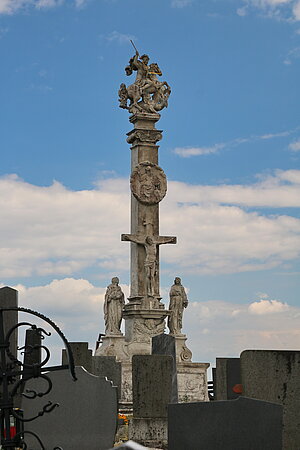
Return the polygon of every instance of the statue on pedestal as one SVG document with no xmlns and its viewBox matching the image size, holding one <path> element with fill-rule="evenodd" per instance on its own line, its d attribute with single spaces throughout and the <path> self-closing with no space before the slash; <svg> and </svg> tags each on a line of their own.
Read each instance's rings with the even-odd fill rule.
<svg viewBox="0 0 300 450">
<path fill-rule="evenodd" d="M 105 331 L 105 335 L 114 335 L 121 334 L 120 327 L 123 313 L 123 309 L 125 304 L 124 294 L 119 284 L 119 277 L 112 277 L 112 282 L 107 288 L 105 295 L 104 309 Z"/>
<path fill-rule="evenodd" d="M 168 319 L 168 325 L 170 332 L 170 334 L 175 335 L 181 335 L 182 323 L 183 310 L 187 307 L 188 301 L 186 293 L 184 288 L 181 283 L 181 279 L 178 277 L 176 277 L 172 286 L 169 294 L 170 298 L 169 310 L 172 312 Z"/>
<path fill-rule="evenodd" d="M 149 60 L 149 56 L 145 54 L 140 56 L 137 49 L 135 55 L 130 59 L 128 64 L 125 69 L 126 75 L 130 76 L 136 70 L 136 78 L 135 82 L 127 87 L 123 82 L 120 86 L 119 93 L 119 103 L 121 108 L 128 109 L 130 113 L 134 114 L 139 112 L 143 113 L 153 113 L 157 114 L 157 112 L 168 106 L 168 101 L 171 91 L 170 87 L 166 81 L 160 82 L 157 77 L 163 75 L 157 63 L 152 63 L 148 66 Z M 130 102 L 129 106 L 126 104 L 128 99 Z M 135 50 L 136 48 L 132 42 Z"/>
</svg>

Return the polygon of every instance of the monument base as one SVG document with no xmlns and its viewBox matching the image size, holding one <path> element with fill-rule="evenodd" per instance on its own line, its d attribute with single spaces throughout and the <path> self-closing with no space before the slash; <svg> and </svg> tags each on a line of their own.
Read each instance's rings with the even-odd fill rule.
<svg viewBox="0 0 300 450">
<path fill-rule="evenodd" d="M 209 401 L 208 395 L 207 382 L 207 370 L 211 364 L 207 363 L 186 362 L 184 363 L 177 363 L 177 372 L 178 394 L 178 399 L 179 403 Z"/>
<path fill-rule="evenodd" d="M 167 449 L 168 432 L 167 431 L 167 418 L 131 418 L 129 425 L 129 439 L 130 439 L 148 448 Z"/>
<path fill-rule="evenodd" d="M 125 341 L 125 337 L 121 334 L 117 334 L 115 335 L 107 335 L 102 338 L 102 343 L 95 352 L 95 356 L 116 356 L 117 361 L 123 361 L 129 359 L 127 345 Z"/>
</svg>

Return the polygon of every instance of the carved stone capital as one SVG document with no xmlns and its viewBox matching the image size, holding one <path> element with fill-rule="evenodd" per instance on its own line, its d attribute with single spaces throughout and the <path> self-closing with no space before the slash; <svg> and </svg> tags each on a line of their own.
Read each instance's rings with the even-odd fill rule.
<svg viewBox="0 0 300 450">
<path fill-rule="evenodd" d="M 162 133 L 160 130 L 152 129 L 154 130 L 139 129 L 135 129 L 126 134 L 128 135 L 127 142 L 130 144 L 137 145 L 141 143 L 155 144 L 162 139 Z"/>
</svg>

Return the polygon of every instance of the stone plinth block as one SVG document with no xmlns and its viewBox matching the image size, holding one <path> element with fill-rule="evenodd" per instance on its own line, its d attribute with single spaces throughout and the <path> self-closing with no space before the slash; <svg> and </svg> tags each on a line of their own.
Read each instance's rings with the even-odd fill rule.
<svg viewBox="0 0 300 450">
<path fill-rule="evenodd" d="M 25 335 L 25 342 L 26 352 L 24 352 L 24 356 L 23 363 L 24 363 L 23 376 L 22 375 L 23 380 L 26 380 L 28 371 L 30 372 L 32 371 L 25 366 L 29 365 L 32 366 L 32 365 L 41 363 L 41 352 L 42 354 L 41 348 L 42 342 L 41 335 L 37 329 L 27 329 Z"/>
<path fill-rule="evenodd" d="M 123 335 L 110 335 L 102 337 L 102 343 L 95 352 L 95 356 L 115 356 L 118 361 L 125 361 L 130 359 L 128 351 L 128 346 Z"/>
<path fill-rule="evenodd" d="M 192 354 L 191 350 L 187 347 L 186 343 L 187 337 L 183 334 L 179 336 L 177 335 L 173 336 L 175 337 L 176 355 L 176 359 L 178 363 L 187 362 L 191 362 L 192 358 Z"/>
<path fill-rule="evenodd" d="M 0 308 L 18 307 L 18 291 L 12 288 L 5 286 L 7 287 L 0 288 Z M 3 313 L 4 321 L 4 332 L 5 334 L 14 326 L 18 323 L 18 311 L 12 311 Z M 10 350 L 13 354 L 13 355 L 17 356 L 17 346 L 18 336 L 17 331 L 14 331 L 10 339 Z"/>
<path fill-rule="evenodd" d="M 176 358 L 176 354 L 175 337 L 171 336 L 167 334 L 161 334 L 152 338 L 152 355 L 167 355 L 172 356 L 173 360 L 172 379 L 172 390 L 171 403 L 178 403 L 178 390 L 177 375 Z"/>
<path fill-rule="evenodd" d="M 92 365 L 92 350 L 88 350 L 88 342 L 69 342 L 70 345 L 74 360 L 74 364 L 77 366 L 81 366 L 85 368 L 87 371 L 91 373 Z M 67 353 L 66 355 L 66 350 L 62 349 L 62 364 L 68 364 Z"/>
<path fill-rule="evenodd" d="M 170 356 L 154 355 L 135 355 L 132 359 L 132 378 L 133 400 L 133 415 L 137 418 L 163 418 L 167 417 L 167 405 L 170 403 L 172 394 L 172 380 L 173 358 Z"/>
<path fill-rule="evenodd" d="M 239 394 L 238 394 L 233 391 L 234 385 L 241 384 L 240 363 L 240 358 L 216 358 L 215 384 L 215 400 L 232 400 L 238 398 Z"/>
<path fill-rule="evenodd" d="M 131 355 L 136 354 L 151 354 L 152 337 L 163 333 L 165 328 L 165 319 L 169 313 L 162 308 L 154 309 L 144 309 L 135 304 L 127 304 L 124 309 L 125 330 L 126 340 L 129 345 L 129 351 Z"/>
<path fill-rule="evenodd" d="M 67 370 L 58 371 L 47 374 L 53 384 L 51 392 L 46 396 L 32 400 L 24 398 L 22 406 L 25 418 L 35 416 L 38 412 L 43 410 L 43 406 L 49 401 L 60 404 L 52 411 L 25 425 L 27 429 L 37 434 L 41 439 L 46 449 L 52 449 L 56 447 L 61 447 L 65 450 L 106 450 L 113 446 L 117 422 L 117 389 L 103 377 L 97 377 L 90 374 L 81 367 L 76 367 L 77 382 L 72 380 Z M 41 392 L 45 391 L 45 380 L 39 379 L 33 379 L 26 382 L 26 388 Z M 31 436 L 26 434 L 26 441 L 28 448 L 36 450 L 40 448 L 36 440 Z"/>
<path fill-rule="evenodd" d="M 134 441 L 147 447 L 148 448 L 166 448 L 167 444 L 168 434 L 168 424 L 166 418 L 134 418 L 130 421 L 129 428 L 129 438 Z"/>
<path fill-rule="evenodd" d="M 211 364 L 207 363 L 198 363 L 189 362 L 185 363 L 177 363 L 178 396 L 179 402 L 187 402 L 204 401 L 208 401 L 207 374 L 207 370 Z"/>
<path fill-rule="evenodd" d="M 262 350 L 247 350 L 241 353 L 241 373 L 243 389 L 243 394 L 248 397 L 269 401 L 283 405 L 283 450 L 298 450 L 300 447 L 300 351 L 284 351 Z"/>
<path fill-rule="evenodd" d="M 267 402 L 240 397 L 236 400 L 177 404 L 169 405 L 168 426 L 168 450 L 174 450 L 277 450 L 281 450 L 282 418 L 282 406 Z"/>
</svg>

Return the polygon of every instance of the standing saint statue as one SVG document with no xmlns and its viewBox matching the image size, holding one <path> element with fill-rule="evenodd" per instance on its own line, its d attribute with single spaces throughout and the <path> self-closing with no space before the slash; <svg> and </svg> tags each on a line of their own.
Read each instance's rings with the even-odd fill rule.
<svg viewBox="0 0 300 450">
<path fill-rule="evenodd" d="M 119 284 L 119 277 L 113 277 L 110 284 L 107 288 L 105 295 L 104 309 L 105 331 L 105 335 L 110 335 L 121 334 L 120 327 L 123 313 L 123 309 L 125 304 L 124 295 Z"/>
<path fill-rule="evenodd" d="M 183 310 L 187 307 L 188 301 L 186 293 L 184 288 L 181 283 L 181 279 L 178 277 L 176 277 L 172 286 L 169 293 L 170 299 L 169 310 L 171 311 L 171 315 L 168 318 L 168 327 L 170 331 L 170 334 L 175 335 L 181 335 Z"/>
</svg>

